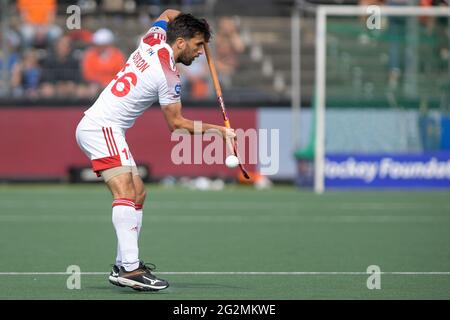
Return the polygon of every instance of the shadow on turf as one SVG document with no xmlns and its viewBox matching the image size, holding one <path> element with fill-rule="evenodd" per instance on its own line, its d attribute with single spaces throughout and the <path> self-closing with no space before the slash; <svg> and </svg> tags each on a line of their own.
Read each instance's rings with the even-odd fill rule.
<svg viewBox="0 0 450 320">
<path fill-rule="evenodd" d="M 134 290 L 131 288 L 122 288 L 110 286 L 93 286 L 87 287 L 85 288 L 91 289 L 100 290 L 118 293 L 123 294 L 164 294 L 168 293 L 168 292 L 164 290 L 160 291 L 140 291 Z"/>
<path fill-rule="evenodd" d="M 185 289 L 186 288 L 205 289 L 209 289 L 213 288 L 218 289 L 216 288 L 227 289 L 246 289 L 246 288 L 234 286 L 217 284 L 209 283 L 183 283 L 177 282 L 171 285 L 172 288 L 181 288 Z"/>
<path fill-rule="evenodd" d="M 110 286 L 92 286 L 88 288 L 99 290 L 115 291 L 115 292 L 123 294 L 166 294 L 170 293 L 171 289 L 190 289 L 188 288 L 195 289 L 237 289 L 244 290 L 248 288 L 234 286 L 217 284 L 211 283 L 182 283 L 178 282 L 176 283 L 172 283 L 168 289 L 169 290 L 155 291 L 137 291 L 130 288 L 121 288 Z"/>
</svg>

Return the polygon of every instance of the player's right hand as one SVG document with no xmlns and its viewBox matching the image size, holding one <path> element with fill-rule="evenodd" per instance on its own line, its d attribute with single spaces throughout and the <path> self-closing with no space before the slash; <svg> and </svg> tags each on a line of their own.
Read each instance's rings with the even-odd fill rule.
<svg viewBox="0 0 450 320">
<path fill-rule="evenodd" d="M 224 138 L 225 139 L 229 139 L 233 140 L 236 136 L 235 130 L 231 128 L 223 127 L 222 128 L 222 135 Z"/>
</svg>

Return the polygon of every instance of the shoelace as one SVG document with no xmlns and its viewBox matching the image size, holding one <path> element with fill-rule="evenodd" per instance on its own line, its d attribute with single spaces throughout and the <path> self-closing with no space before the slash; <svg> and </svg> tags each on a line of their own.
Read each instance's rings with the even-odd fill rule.
<svg viewBox="0 0 450 320">
<path fill-rule="evenodd" d="M 120 269 L 116 264 L 110 264 L 111 268 L 115 268 L 114 267 L 118 269 L 116 270 L 120 270 Z"/>
<path fill-rule="evenodd" d="M 147 263 L 141 262 L 141 265 L 145 268 L 150 271 L 152 271 L 156 270 L 156 266 L 152 263 Z"/>
</svg>

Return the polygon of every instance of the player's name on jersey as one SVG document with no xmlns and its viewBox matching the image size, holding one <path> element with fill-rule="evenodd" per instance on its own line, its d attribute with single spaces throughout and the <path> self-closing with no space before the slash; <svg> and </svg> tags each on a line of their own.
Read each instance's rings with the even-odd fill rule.
<svg viewBox="0 0 450 320">
<path fill-rule="evenodd" d="M 138 70 L 141 72 L 145 71 L 149 66 L 147 62 L 143 59 L 139 52 L 140 51 L 136 51 L 134 55 L 132 56 L 132 60 Z"/>
</svg>

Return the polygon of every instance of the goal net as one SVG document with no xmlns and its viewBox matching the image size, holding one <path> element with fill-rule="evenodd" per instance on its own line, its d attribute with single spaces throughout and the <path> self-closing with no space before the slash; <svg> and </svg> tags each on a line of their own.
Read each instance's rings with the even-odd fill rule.
<svg viewBox="0 0 450 320">
<path fill-rule="evenodd" d="M 450 34 L 449 29 L 450 7 L 382 6 L 318 6 L 316 17 L 316 43 L 314 189 L 318 194 L 327 188 L 344 187 L 364 188 L 369 187 L 446 187 L 450 187 Z"/>
</svg>

